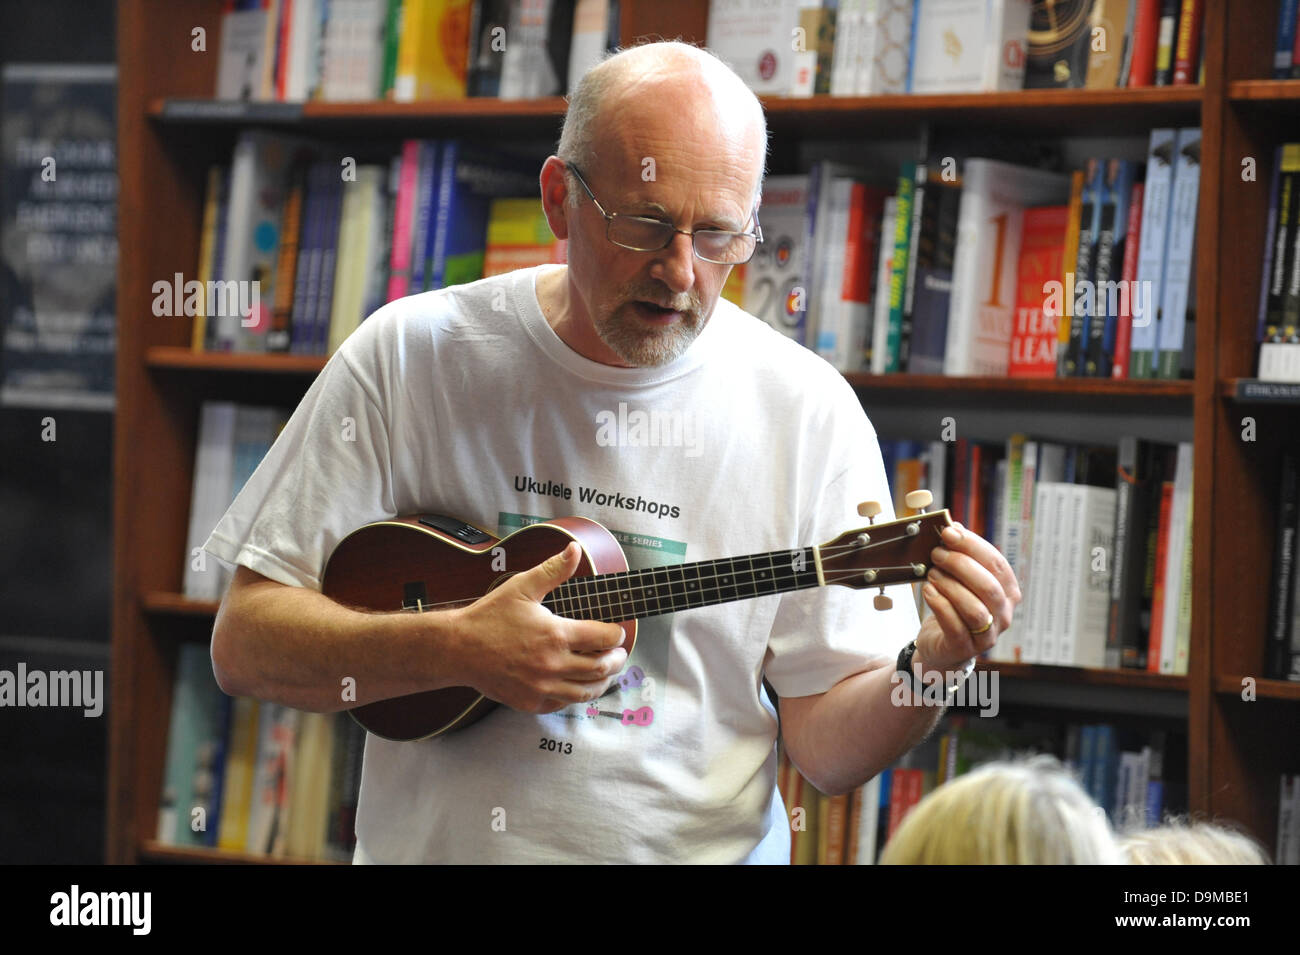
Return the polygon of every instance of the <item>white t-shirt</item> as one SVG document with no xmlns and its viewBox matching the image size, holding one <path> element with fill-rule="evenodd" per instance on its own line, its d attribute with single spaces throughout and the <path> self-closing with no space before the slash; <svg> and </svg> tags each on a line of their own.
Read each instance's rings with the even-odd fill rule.
<svg viewBox="0 0 1300 955">
<path fill-rule="evenodd" d="M 631 568 L 742 555 L 821 543 L 863 523 L 855 508 L 862 500 L 880 500 L 886 521 L 894 516 L 875 433 L 846 381 L 821 359 L 722 299 L 703 332 L 678 360 L 659 368 L 616 368 L 585 359 L 564 344 L 546 322 L 535 295 L 536 268 L 392 302 L 367 319 L 327 363 L 267 456 L 204 545 L 208 552 L 285 584 L 320 589 L 320 573 L 337 542 L 360 525 L 398 515 L 435 511 L 507 533 L 535 519 L 579 515 L 599 521 L 621 538 Z M 499 708 L 466 730 L 418 743 L 367 737 L 357 823 L 357 862 L 789 862 L 789 825 L 775 787 L 777 718 L 760 682 L 764 674 L 781 697 L 820 694 L 880 657 L 890 662 L 919 629 L 915 606 L 904 591 L 886 613 L 873 610 L 869 591 L 824 587 L 645 618 L 630 663 L 646 675 L 642 684 L 601 698 L 599 711 L 653 710 L 647 727 L 589 714 L 586 703 L 543 716 Z"/>
</svg>

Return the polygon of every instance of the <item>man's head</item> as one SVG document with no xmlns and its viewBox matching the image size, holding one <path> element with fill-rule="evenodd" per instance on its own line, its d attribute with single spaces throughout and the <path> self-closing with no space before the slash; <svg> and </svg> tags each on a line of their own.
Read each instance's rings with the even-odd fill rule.
<svg viewBox="0 0 1300 955">
<path fill-rule="evenodd" d="M 672 223 L 678 230 L 717 229 L 738 232 L 753 232 L 766 150 L 766 126 L 759 101 L 736 74 L 708 52 L 678 42 L 641 45 L 615 54 L 588 72 L 573 92 L 558 149 L 541 171 L 543 203 L 553 232 L 568 240 L 569 333 L 579 338 L 569 344 L 608 363 L 642 366 L 664 364 L 679 356 L 702 329 L 711 314 L 731 266 L 707 262 L 695 255 L 690 235 L 675 234 L 667 247 L 654 253 L 620 248 L 606 238 L 606 220 L 572 171 L 575 166 L 605 213 L 648 217 Z"/>
</svg>

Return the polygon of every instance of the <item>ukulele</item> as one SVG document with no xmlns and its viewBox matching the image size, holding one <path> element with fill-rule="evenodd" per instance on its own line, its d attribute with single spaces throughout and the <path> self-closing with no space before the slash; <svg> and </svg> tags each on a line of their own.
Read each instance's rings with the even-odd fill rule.
<svg viewBox="0 0 1300 955">
<path fill-rule="evenodd" d="M 933 498 L 927 490 L 907 494 L 906 504 L 921 514 L 875 525 L 881 506 L 872 500 L 857 508 L 870 523 L 819 545 L 630 571 L 618 541 L 598 522 L 580 517 L 566 517 L 531 525 L 500 539 L 475 526 L 442 515 L 426 514 L 369 523 L 342 539 L 329 557 L 322 579 L 322 593 L 345 606 L 372 612 L 400 611 L 418 612 L 467 606 L 517 572 L 535 566 L 577 540 L 583 552 L 576 574 L 549 593 L 540 603 L 558 616 L 620 624 L 625 636 L 622 645 L 631 657 L 640 618 L 831 584 L 861 589 L 880 587 L 873 604 L 878 611 L 893 605 L 883 586 L 920 581 L 930 569 L 930 553 L 952 521 L 946 509 L 925 513 Z M 404 742 L 431 738 L 470 726 L 498 705 L 471 687 L 450 687 L 373 702 L 349 710 L 365 730 L 387 739 Z M 654 717 L 649 707 L 619 712 L 598 710 L 594 713 L 619 719 L 626 725 L 648 726 Z M 638 685 L 645 675 L 633 665 L 617 681 L 625 688 Z"/>
</svg>

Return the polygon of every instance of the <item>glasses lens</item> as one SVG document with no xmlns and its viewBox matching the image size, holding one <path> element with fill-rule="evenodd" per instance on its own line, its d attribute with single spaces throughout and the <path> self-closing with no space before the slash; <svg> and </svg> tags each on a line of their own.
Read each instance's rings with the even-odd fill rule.
<svg viewBox="0 0 1300 955">
<path fill-rule="evenodd" d="M 609 240 L 620 246 L 636 251 L 658 251 L 666 246 L 674 234 L 674 230 L 671 224 L 641 217 L 615 215 L 608 221 L 607 234 Z"/>
<path fill-rule="evenodd" d="M 694 244 L 696 252 L 700 257 L 708 261 L 720 264 L 739 264 L 747 261 L 752 257 L 756 245 L 754 236 L 738 233 L 710 230 L 699 230 L 694 233 Z"/>
</svg>

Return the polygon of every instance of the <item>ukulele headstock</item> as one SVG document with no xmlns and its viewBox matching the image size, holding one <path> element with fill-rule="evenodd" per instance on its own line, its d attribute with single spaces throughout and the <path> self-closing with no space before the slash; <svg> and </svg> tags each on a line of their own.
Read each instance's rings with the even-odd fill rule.
<svg viewBox="0 0 1300 955">
<path fill-rule="evenodd" d="M 883 594 L 884 586 L 921 581 L 931 568 L 931 550 L 942 543 L 941 531 L 953 523 L 948 509 L 926 512 L 880 524 L 874 523 L 874 517 L 881 512 L 878 502 L 867 502 L 859 506 L 859 513 L 872 521 L 868 526 L 848 531 L 821 545 L 819 549 L 825 582 L 860 589 L 877 587 L 883 590 L 875 599 L 876 610 L 887 610 L 893 605 L 891 599 Z M 906 503 L 911 508 L 927 508 L 933 499 L 928 491 L 914 491 L 907 494 Z"/>
</svg>

